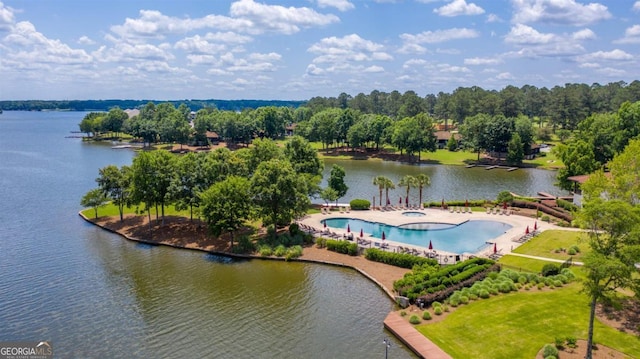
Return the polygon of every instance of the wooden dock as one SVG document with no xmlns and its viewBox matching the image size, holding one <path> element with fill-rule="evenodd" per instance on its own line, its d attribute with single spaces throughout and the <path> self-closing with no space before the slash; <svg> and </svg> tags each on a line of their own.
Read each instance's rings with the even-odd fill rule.
<svg viewBox="0 0 640 359">
<path fill-rule="evenodd" d="M 396 312 L 391 312 L 384 320 L 384 327 L 391 332 L 420 358 L 437 359 L 452 359 L 452 357 L 446 353 L 414 328 L 407 320 L 403 318 Z"/>
</svg>

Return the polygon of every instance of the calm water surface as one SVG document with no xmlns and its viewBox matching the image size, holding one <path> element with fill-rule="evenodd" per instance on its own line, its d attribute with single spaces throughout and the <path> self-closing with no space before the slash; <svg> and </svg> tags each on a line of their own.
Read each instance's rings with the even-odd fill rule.
<svg viewBox="0 0 640 359">
<path fill-rule="evenodd" d="M 130 164 L 133 154 L 127 150 L 113 150 L 107 145 L 83 144 L 79 139 L 67 138 L 85 113 L 5 112 L 0 117 L 0 280 L 0 341 L 19 340 L 51 340 L 57 358 L 137 357 L 186 358 L 359 358 L 383 357 L 382 339 L 391 336 L 383 330 L 382 321 L 393 305 L 377 287 L 351 270 L 305 264 L 262 261 L 231 261 L 197 252 L 139 245 L 103 231 L 82 221 L 77 215 L 80 197 L 94 186 L 98 169 L 109 164 Z M 413 356 L 394 338 L 389 357 L 408 358 Z"/>
</svg>

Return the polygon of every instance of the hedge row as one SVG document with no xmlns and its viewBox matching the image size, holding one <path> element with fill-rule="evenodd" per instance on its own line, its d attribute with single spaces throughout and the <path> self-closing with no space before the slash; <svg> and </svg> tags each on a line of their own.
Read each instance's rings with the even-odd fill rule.
<svg viewBox="0 0 640 359">
<path fill-rule="evenodd" d="M 327 239 L 325 243 L 327 249 L 336 252 L 353 256 L 357 255 L 358 251 L 358 247 L 357 243 L 347 241 L 339 240 L 335 240 Z"/>
<path fill-rule="evenodd" d="M 485 271 L 494 265 L 494 261 L 484 258 L 475 258 L 469 260 L 435 270 L 427 267 L 418 267 L 414 268 L 412 273 L 408 273 L 401 279 L 394 282 L 394 289 L 401 295 L 406 296 L 413 300 L 420 296 L 439 292 L 465 281 Z"/>
<path fill-rule="evenodd" d="M 370 201 L 369 201 L 365 199 L 354 199 L 350 201 L 350 206 L 352 210 L 369 210 L 371 205 Z"/>
<path fill-rule="evenodd" d="M 434 302 L 441 302 L 446 300 L 450 295 L 459 290 L 473 285 L 475 283 L 484 279 L 491 273 L 500 271 L 500 268 L 498 264 L 494 264 L 481 272 L 477 273 L 463 281 L 449 287 L 443 289 L 439 291 L 419 297 L 417 300 L 422 302 L 426 305 L 429 305 Z"/>
<path fill-rule="evenodd" d="M 434 266 L 438 264 L 436 260 L 405 253 L 399 253 L 389 252 L 374 248 L 366 249 L 365 258 L 372 261 L 379 262 L 399 267 L 410 269 L 417 265 L 419 266 L 423 265 Z"/>
<path fill-rule="evenodd" d="M 460 207 L 464 206 L 468 203 L 469 206 L 474 207 L 482 207 L 491 202 L 489 202 L 485 200 L 467 200 L 469 201 L 463 200 L 458 200 L 456 201 L 447 201 L 445 202 L 445 206 L 460 206 Z M 425 207 L 441 207 L 443 202 L 439 201 L 441 202 L 433 201 L 435 202 L 430 202 L 425 204 Z"/>
</svg>

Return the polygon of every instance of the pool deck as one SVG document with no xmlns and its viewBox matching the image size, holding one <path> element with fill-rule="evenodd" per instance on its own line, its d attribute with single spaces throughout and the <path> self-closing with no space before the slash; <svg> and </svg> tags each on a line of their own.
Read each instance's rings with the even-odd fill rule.
<svg viewBox="0 0 640 359">
<path fill-rule="evenodd" d="M 439 209 L 399 209 L 382 211 L 378 210 L 350 211 L 333 211 L 328 214 L 315 214 L 306 217 L 298 222 L 321 231 L 325 231 L 322 221 L 326 219 L 337 218 L 349 218 L 381 223 L 396 226 L 414 223 L 431 222 L 457 225 L 470 220 L 491 220 L 508 224 L 513 227 L 501 235 L 487 242 L 487 246 L 474 253 L 452 253 L 441 251 L 437 248 L 433 248 L 438 255 L 439 261 L 450 264 L 454 262 L 451 258 L 455 255 L 461 255 L 461 261 L 472 256 L 478 256 L 487 257 L 493 254 L 493 243 L 497 248 L 497 254 L 500 255 L 511 252 L 522 243 L 515 241 L 524 236 L 528 226 L 531 233 L 536 225 L 538 232 L 550 229 L 559 229 L 563 228 L 546 222 L 537 221 L 533 218 L 514 214 L 496 214 L 481 212 L 462 213 Z M 387 250 L 398 251 L 399 247 L 415 249 L 419 255 L 428 251 L 428 242 L 423 246 L 410 245 L 395 241 L 388 236 L 384 242 L 389 246 Z M 380 248 L 383 242 L 381 239 L 372 237 L 366 232 L 363 238 L 371 242 L 370 247 Z M 345 229 L 327 228 L 328 234 L 335 233 L 339 239 L 348 234 Z M 424 216 L 405 216 L 402 212 L 417 212 L 424 213 Z M 355 230 L 351 232 L 356 238 L 360 235 Z"/>
</svg>

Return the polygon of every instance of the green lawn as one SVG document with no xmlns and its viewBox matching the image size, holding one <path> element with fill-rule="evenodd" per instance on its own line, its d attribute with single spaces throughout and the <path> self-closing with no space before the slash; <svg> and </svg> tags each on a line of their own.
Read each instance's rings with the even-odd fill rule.
<svg viewBox="0 0 640 359">
<path fill-rule="evenodd" d="M 533 166 L 544 169 L 555 169 L 559 168 L 564 167 L 562 160 L 552 153 L 545 153 L 545 156 L 539 156 L 532 160 L 527 160 L 523 161 L 523 164 Z"/>
<path fill-rule="evenodd" d="M 572 283 L 563 288 L 541 291 L 535 288 L 528 291 L 500 295 L 484 300 L 479 300 L 457 308 L 443 321 L 431 324 L 422 324 L 415 327 L 422 333 L 454 358 L 489 358 L 493 359 L 506 358 L 534 358 L 537 352 L 546 344 L 554 342 L 554 338 L 572 336 L 582 340 L 587 337 L 589 309 L 587 297 L 578 291 L 582 288 L 579 283 Z M 604 325 L 597 321 L 594 333 L 594 342 L 614 348 L 632 357 L 640 357 L 640 340 L 632 335 L 622 333 Z"/>
<path fill-rule="evenodd" d="M 103 206 L 98 209 L 98 217 L 109 216 L 119 216 L 119 211 L 117 206 L 110 203 L 104 206 Z M 172 215 L 183 216 L 188 218 L 190 215 L 188 210 L 181 211 L 177 211 L 173 205 L 165 206 L 165 215 Z M 94 218 L 95 213 L 93 208 L 87 208 L 82 211 L 83 214 L 89 218 Z M 125 206 L 124 211 L 125 214 L 134 214 L 136 207 L 126 208 Z M 155 208 L 152 208 L 151 213 L 152 216 L 155 216 Z M 160 214 L 162 209 L 158 208 Z M 146 215 L 146 211 L 141 214 Z M 143 206 L 139 209 L 142 210 Z"/>
<path fill-rule="evenodd" d="M 582 232 L 557 230 L 543 231 L 540 235 L 534 237 L 529 241 L 520 246 L 513 251 L 516 253 L 565 260 L 572 257 L 565 252 L 556 253 L 556 249 L 563 248 L 567 249 L 575 244 L 580 248 L 580 252 L 573 256 L 573 260 L 579 261 L 589 249 L 588 243 L 586 242 L 587 234 Z"/>
</svg>

